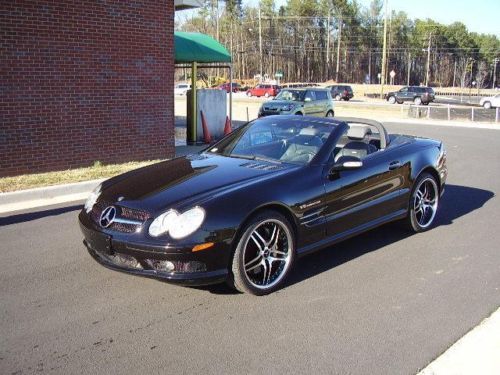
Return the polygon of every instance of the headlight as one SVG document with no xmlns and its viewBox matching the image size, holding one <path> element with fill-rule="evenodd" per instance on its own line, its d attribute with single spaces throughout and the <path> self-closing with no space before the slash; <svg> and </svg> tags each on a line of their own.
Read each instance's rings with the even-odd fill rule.
<svg viewBox="0 0 500 375">
<path fill-rule="evenodd" d="M 84 208 L 87 214 L 88 213 L 89 213 L 99 197 L 101 193 L 101 184 L 99 184 L 90 194 L 85 203 Z"/>
<path fill-rule="evenodd" d="M 295 105 L 293 104 L 287 104 L 289 105 L 284 105 L 281 109 L 284 111 L 290 111 L 294 109 L 295 107 Z"/>
<path fill-rule="evenodd" d="M 173 239 L 180 239 L 186 237 L 196 231 L 200 227 L 204 220 L 205 216 L 205 211 L 200 207 L 195 207 L 181 214 L 174 210 L 170 210 L 159 216 L 152 222 L 149 228 L 149 234 L 154 237 L 157 237 L 168 232 Z"/>
</svg>

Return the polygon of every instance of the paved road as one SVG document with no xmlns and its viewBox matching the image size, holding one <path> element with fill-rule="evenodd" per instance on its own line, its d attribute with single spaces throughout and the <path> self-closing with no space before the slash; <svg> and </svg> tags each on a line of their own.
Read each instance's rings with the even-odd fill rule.
<svg viewBox="0 0 500 375">
<path fill-rule="evenodd" d="M 436 228 L 424 234 L 409 235 L 393 223 L 301 260 L 288 286 L 275 294 L 261 298 L 233 293 L 223 286 L 195 289 L 184 288 L 110 271 L 96 264 L 85 252 L 77 225 L 77 206 L 57 208 L 0 218 L 0 374 L 41 372 L 67 374 L 154 373 L 288 373 L 413 374 L 426 365 L 500 305 L 500 262 L 499 239 L 500 205 L 496 192 L 500 191 L 500 131 L 428 126 L 389 124 L 389 130 L 442 138 L 448 146 L 450 177 Z"/>
</svg>

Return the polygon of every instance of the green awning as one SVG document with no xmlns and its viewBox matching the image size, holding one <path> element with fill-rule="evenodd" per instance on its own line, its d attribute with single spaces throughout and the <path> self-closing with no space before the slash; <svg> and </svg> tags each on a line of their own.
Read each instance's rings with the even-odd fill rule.
<svg viewBox="0 0 500 375">
<path fill-rule="evenodd" d="M 175 63 L 189 63 L 193 62 L 204 63 L 231 62 L 231 55 L 224 46 L 208 35 L 199 33 L 183 32 L 175 32 L 174 35 L 175 57 Z"/>
</svg>

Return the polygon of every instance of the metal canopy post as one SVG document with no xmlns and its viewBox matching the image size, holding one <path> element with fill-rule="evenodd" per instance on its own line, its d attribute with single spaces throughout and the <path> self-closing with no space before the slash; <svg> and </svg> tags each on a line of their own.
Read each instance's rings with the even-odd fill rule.
<svg viewBox="0 0 500 375">
<path fill-rule="evenodd" d="M 190 123 L 187 130 L 187 143 L 192 145 L 197 143 L 197 118 L 198 117 L 197 110 L 197 90 L 196 86 L 197 78 L 197 62 L 193 62 L 191 68 L 191 116 Z"/>
<path fill-rule="evenodd" d="M 230 82 L 229 105 L 229 118 L 231 126 L 232 128 L 232 103 L 233 85 L 233 75 L 232 64 L 229 64 Z"/>
</svg>

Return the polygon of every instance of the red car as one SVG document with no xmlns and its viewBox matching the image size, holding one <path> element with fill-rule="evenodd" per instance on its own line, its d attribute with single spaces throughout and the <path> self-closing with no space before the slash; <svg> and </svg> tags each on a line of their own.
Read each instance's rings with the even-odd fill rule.
<svg viewBox="0 0 500 375">
<path fill-rule="evenodd" d="M 277 85 L 265 84 L 260 84 L 255 87 L 247 91 L 247 96 L 251 97 L 252 96 L 260 97 L 261 96 L 269 97 L 270 96 L 275 96 L 279 93 L 281 88 Z"/>
<path fill-rule="evenodd" d="M 218 86 L 218 89 L 223 90 L 224 90 L 228 93 L 229 93 L 231 89 L 230 88 L 232 85 L 232 89 L 233 93 L 241 90 L 241 85 L 237 83 L 233 82 L 231 85 L 229 82 L 227 82 Z"/>
</svg>

